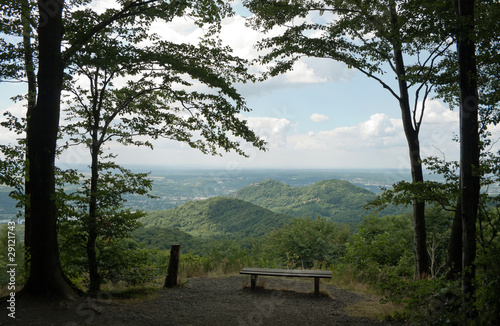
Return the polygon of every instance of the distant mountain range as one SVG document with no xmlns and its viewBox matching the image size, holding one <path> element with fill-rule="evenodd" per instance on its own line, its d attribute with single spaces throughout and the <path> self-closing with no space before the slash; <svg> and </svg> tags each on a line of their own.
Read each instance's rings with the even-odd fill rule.
<svg viewBox="0 0 500 326">
<path fill-rule="evenodd" d="M 368 202 L 376 197 L 375 193 L 370 191 L 356 186 L 346 181 L 340 180 L 323 180 L 304 187 L 293 187 L 275 180 L 266 180 L 240 189 L 232 196 L 234 197 L 277 212 L 286 214 L 297 217 L 310 217 L 314 218 L 318 216 L 325 217 L 335 222 L 354 223 L 360 222 L 368 212 L 362 207 Z"/>
<path fill-rule="evenodd" d="M 293 187 L 302 187 L 311 185 L 316 182 L 333 179 L 347 181 L 358 187 L 379 193 L 381 187 L 388 187 L 399 180 L 410 180 L 409 171 L 391 170 L 278 170 L 250 170 L 179 170 L 146 166 L 130 166 L 134 172 L 143 172 L 152 171 L 150 178 L 155 181 L 151 193 L 157 198 L 150 198 L 138 195 L 125 195 L 126 201 L 125 206 L 135 210 L 141 210 L 146 211 L 171 209 L 193 200 L 200 200 L 220 196 L 231 196 L 240 189 L 267 179 L 273 179 Z M 5 222 L 15 217 L 16 213 L 22 209 L 16 207 L 16 202 L 8 197 L 8 193 L 14 189 L 0 185 L 0 223 Z M 85 165 L 73 167 L 85 173 L 89 168 Z"/>
<path fill-rule="evenodd" d="M 172 209 L 148 212 L 147 216 L 141 220 L 145 227 L 175 228 L 196 237 L 206 238 L 229 237 L 237 238 L 261 236 L 275 228 L 279 227 L 294 217 L 309 217 L 314 218 L 321 216 L 336 222 L 355 224 L 359 223 L 370 212 L 362 208 L 366 203 L 376 197 L 375 193 L 341 180 L 323 180 L 308 186 L 300 187 L 294 187 L 275 180 L 271 179 L 252 184 L 239 190 L 229 197 L 217 197 L 204 200 L 192 201 Z M 393 207 L 385 211 L 380 215 L 401 214 L 408 210 Z"/>
</svg>

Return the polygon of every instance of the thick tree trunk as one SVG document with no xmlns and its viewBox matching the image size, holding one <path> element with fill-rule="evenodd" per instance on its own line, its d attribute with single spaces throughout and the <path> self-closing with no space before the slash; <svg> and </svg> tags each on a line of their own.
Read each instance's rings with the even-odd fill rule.
<svg viewBox="0 0 500 326">
<path fill-rule="evenodd" d="M 61 43 L 63 31 L 62 16 L 63 2 L 38 0 L 38 4 L 40 16 L 40 21 L 38 29 L 39 47 L 38 92 L 36 105 L 28 118 L 28 126 L 27 130 L 28 146 L 29 181 L 31 186 L 30 207 L 31 222 L 30 226 L 31 230 L 29 234 L 30 274 L 24 291 L 36 295 L 51 295 L 61 298 L 69 298 L 75 294 L 65 280 L 60 264 L 57 239 L 54 166 L 60 107 L 60 99 L 63 77 L 63 64 L 61 58 Z"/>
<path fill-rule="evenodd" d="M 402 52 L 400 44 L 394 43 L 393 46 L 394 57 L 399 89 L 399 101 L 402 117 L 403 126 L 409 149 L 409 153 L 412 179 L 412 183 L 424 182 L 423 173 L 420 155 L 420 146 L 418 136 L 418 125 L 414 126 L 411 114 L 411 109 L 409 100 L 408 87 L 406 80 L 406 74 Z M 414 200 L 413 205 L 414 233 L 414 252 L 415 270 L 414 275 L 416 279 L 428 277 L 430 270 L 430 261 L 427 249 L 427 244 L 425 216 L 425 202 Z M 394 2 L 390 2 L 391 22 L 394 30 L 398 29 L 398 17 Z"/>
<path fill-rule="evenodd" d="M 480 154 L 478 119 L 478 106 L 477 73 L 475 54 L 475 44 L 471 37 L 474 35 L 474 0 L 458 0 L 457 11 L 457 16 L 459 24 L 458 29 L 457 48 L 459 72 L 460 98 L 460 193 L 462 200 L 461 206 L 462 226 L 462 255 L 463 259 L 462 264 L 463 270 L 462 289 L 464 296 L 464 308 L 473 314 L 472 304 L 474 300 L 474 288 L 476 248 L 476 222 L 479 203 L 480 185 L 480 180 L 478 171 Z"/>
</svg>

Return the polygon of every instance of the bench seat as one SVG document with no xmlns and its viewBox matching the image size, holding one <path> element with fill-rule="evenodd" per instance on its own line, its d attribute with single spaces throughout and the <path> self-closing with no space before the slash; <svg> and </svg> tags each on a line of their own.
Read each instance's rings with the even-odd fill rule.
<svg viewBox="0 0 500 326">
<path fill-rule="evenodd" d="M 258 276 L 260 275 L 265 276 L 293 277 L 305 277 L 314 278 L 315 290 L 315 295 L 319 297 L 319 282 L 320 278 L 332 278 L 332 271 L 301 270 L 276 269 L 260 268 L 250 268 L 244 267 L 240 272 L 240 274 L 251 275 L 251 288 L 255 289 Z"/>
</svg>

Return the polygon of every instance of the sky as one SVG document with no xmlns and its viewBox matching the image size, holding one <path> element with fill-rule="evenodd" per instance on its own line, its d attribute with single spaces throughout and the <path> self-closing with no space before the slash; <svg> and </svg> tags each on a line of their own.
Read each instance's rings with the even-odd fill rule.
<svg viewBox="0 0 500 326">
<path fill-rule="evenodd" d="M 331 60 L 305 58 L 296 63 L 292 71 L 261 83 L 238 85 L 237 89 L 244 96 L 251 111 L 241 116 L 256 133 L 267 141 L 267 152 L 259 151 L 246 144 L 242 145 L 249 158 L 241 157 L 233 153 L 225 154 L 221 157 L 205 155 L 178 142 L 163 140 L 153 142 L 155 149 L 127 147 L 112 143 L 108 145 L 110 150 L 118 155 L 117 162 L 126 165 L 150 165 L 188 169 L 192 168 L 241 169 L 267 168 L 318 169 L 409 169 L 408 149 L 402 126 L 400 109 L 397 100 L 375 81 L 344 65 Z M 455 161 L 459 156 L 459 145 L 451 139 L 458 133 L 458 113 L 436 99 L 426 101 L 426 109 L 420 134 L 422 156 L 437 156 Z M 235 54 L 250 60 L 257 58 L 259 54 L 253 45 L 264 35 L 245 26 L 245 18 L 239 15 L 224 19 L 221 35 L 223 42 L 233 48 Z M 155 31 L 171 40 L 195 42 L 201 34 L 188 19 L 178 18 L 167 26 L 159 23 L 152 27 Z M 0 83 L 0 108 L 2 112 L 7 110 L 22 116 L 25 110 L 21 103 L 12 103 L 8 98 L 24 90 L 25 85 Z M 59 159 L 58 164 L 63 167 L 89 162 L 88 150 L 82 147 L 71 149 Z M 0 129 L 0 144 L 14 141 L 15 136 Z M 100 8 L 110 5 L 111 1 L 100 1 Z M 237 6 L 239 13 L 247 16 L 250 14 Z M 263 71 L 266 67 L 256 67 L 257 70 Z"/>
</svg>

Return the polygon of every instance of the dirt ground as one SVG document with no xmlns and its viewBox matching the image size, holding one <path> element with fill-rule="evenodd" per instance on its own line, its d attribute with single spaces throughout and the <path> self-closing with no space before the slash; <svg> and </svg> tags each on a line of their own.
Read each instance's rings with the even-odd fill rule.
<svg viewBox="0 0 500 326">
<path fill-rule="evenodd" d="M 382 321 L 373 318 L 361 317 L 370 306 L 378 305 L 378 298 L 356 294 L 325 284 L 321 284 L 322 296 L 316 298 L 313 293 L 313 281 L 267 277 L 259 277 L 258 289 L 252 290 L 248 287 L 249 276 L 233 275 L 224 277 L 204 277 L 188 279 L 183 286 L 160 290 L 152 298 L 144 300 L 120 300 L 104 293 L 96 299 L 83 298 L 70 302 L 53 302 L 20 298 L 16 304 L 16 319 L 9 318 L 5 301 L 1 303 L 0 325 L 24 325 L 37 326 L 62 325 L 66 326 L 89 325 L 100 325 L 104 326 L 119 325 L 151 326 L 160 325 L 236 325 L 240 326 L 251 325 L 302 325 L 364 325 L 368 326 L 389 325 L 401 325 L 401 323 Z"/>
</svg>

